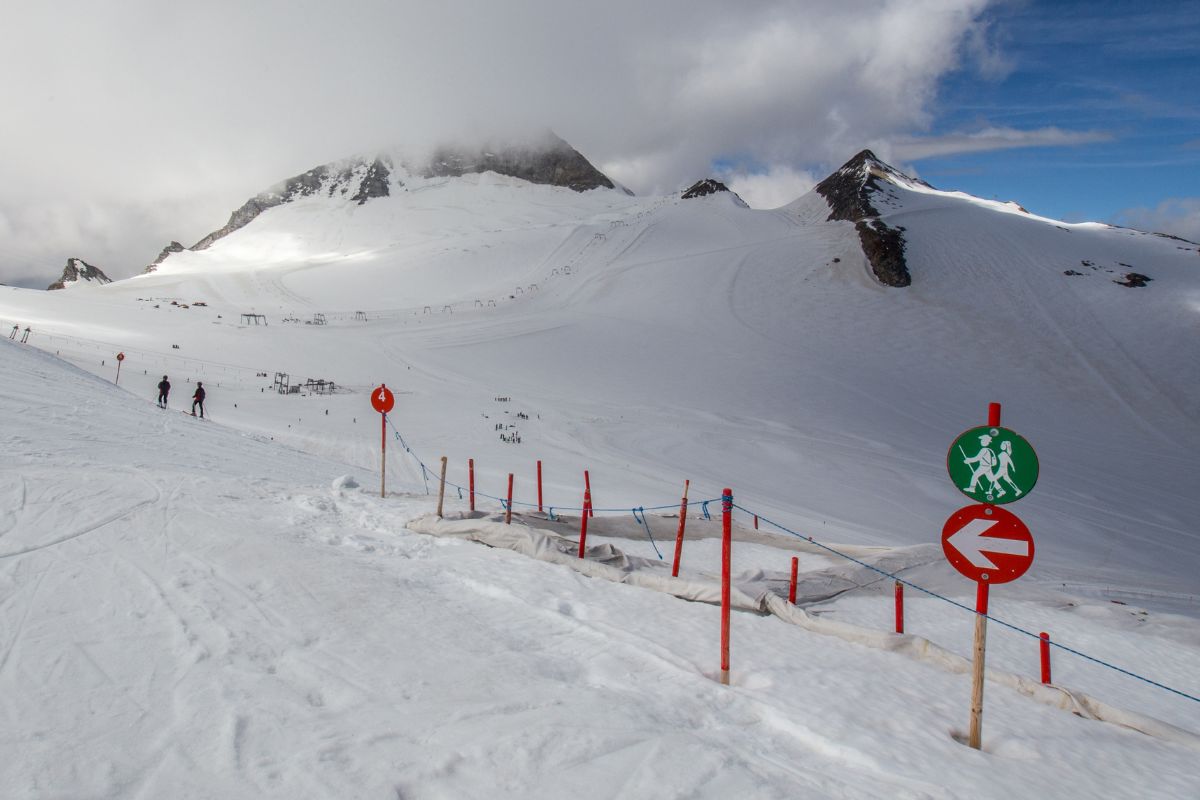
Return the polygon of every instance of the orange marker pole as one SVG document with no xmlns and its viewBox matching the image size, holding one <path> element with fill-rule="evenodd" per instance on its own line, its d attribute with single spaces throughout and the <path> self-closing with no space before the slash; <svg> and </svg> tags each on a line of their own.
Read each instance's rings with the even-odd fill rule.
<svg viewBox="0 0 1200 800">
<path fill-rule="evenodd" d="M 680 513 L 680 519 L 677 533 L 672 572 L 672 577 L 678 577 L 685 529 L 688 499 L 688 491 L 691 480 L 685 480 L 685 486 L 681 502 Z"/>
</svg>

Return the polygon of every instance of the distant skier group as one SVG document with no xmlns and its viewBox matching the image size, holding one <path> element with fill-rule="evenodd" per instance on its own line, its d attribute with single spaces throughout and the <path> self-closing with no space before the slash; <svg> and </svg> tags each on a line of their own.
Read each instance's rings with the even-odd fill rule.
<svg viewBox="0 0 1200 800">
<path fill-rule="evenodd" d="M 206 393 L 202 383 L 198 381 L 192 399 L 192 409 L 191 414 L 193 417 L 197 416 L 197 408 L 199 411 L 199 418 L 204 419 L 204 402 Z M 159 392 L 157 401 L 158 407 L 165 409 L 168 403 L 168 398 L 171 386 L 167 375 L 164 375 L 162 380 L 157 387 Z"/>
</svg>

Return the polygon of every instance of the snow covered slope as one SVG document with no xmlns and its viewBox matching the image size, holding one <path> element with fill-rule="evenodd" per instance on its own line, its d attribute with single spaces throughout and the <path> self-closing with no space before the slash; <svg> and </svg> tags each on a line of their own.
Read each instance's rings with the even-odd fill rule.
<svg viewBox="0 0 1200 800">
<path fill-rule="evenodd" d="M 0 784 L 5 798 L 394 798 L 911 797 L 1196 796 L 1194 704 L 1080 659 L 1056 659 L 1056 681 L 1116 705 L 1161 720 L 1151 734 L 1096 719 L 1070 695 L 1051 688 L 1021 692 L 1004 680 L 989 681 L 983 753 L 963 746 L 971 680 L 955 667 L 970 650 L 970 615 L 932 598 L 910 597 L 909 624 L 920 636 L 885 635 L 892 612 L 878 585 L 809 607 L 828 636 L 751 612 L 733 615 L 733 686 L 716 682 L 718 608 L 645 589 L 586 577 L 567 567 L 447 537 L 413 533 L 404 526 L 434 509 L 434 497 L 394 492 L 382 500 L 370 480 L 349 479 L 351 466 L 283 447 L 265 437 L 162 409 L 32 348 L 0 340 L 0 667 Z M 1051 630 L 1071 645 L 1193 691 L 1200 658 L 1194 620 L 1101 601 L 1079 604 L 1031 585 L 1023 593 L 995 591 L 993 613 Z M 758 537 L 741 525 L 735 549 L 737 581 L 777 579 L 793 553 L 803 561 L 802 598 L 839 581 L 835 560 L 782 538 Z M 1033 644 L 999 626 L 990 637 L 989 668 L 1027 676 L 1036 672 Z M 712 583 L 720 568 L 711 523 L 692 518 L 683 576 Z M 641 530 L 628 516 L 598 514 L 591 542 L 634 552 Z M 956 579 L 941 559 L 861 548 L 917 571 L 910 576 L 949 590 Z M 284 407 L 222 401 L 214 390 L 214 414 L 248 428 L 239 413 L 264 418 Z M 282 398 L 294 413 L 315 413 L 312 396 Z M 466 504 L 451 495 L 447 515 L 459 518 Z M 666 436 L 632 417 L 649 438 Z M 570 528 L 526 517 L 540 528 Z M 412 418 L 415 439 L 428 432 Z"/>
<path fill-rule="evenodd" d="M 1036 490 L 1014 508 L 1038 537 L 1038 558 L 1027 580 L 1072 585 L 1114 597 L 1149 594 L 1163 607 L 1195 608 L 1200 502 L 1189 485 L 1198 468 L 1196 323 L 1200 316 L 1200 258 L 1193 244 L 1133 231 L 1039 219 L 1003 204 L 935 190 L 885 169 L 870 190 L 877 218 L 903 234 L 910 287 L 883 287 L 870 269 L 854 222 L 827 219 L 830 205 L 816 192 L 776 212 L 746 209 L 726 192 L 695 198 L 635 198 L 605 187 L 581 192 L 487 172 L 428 177 L 396 168 L 387 194 L 359 203 L 356 191 L 305 195 L 268 209 L 203 250 L 170 253 L 154 272 L 73 297 L 17 290 L 0 291 L 0 318 L 35 329 L 31 342 L 108 375 L 117 349 L 127 353 L 122 384 L 149 399 L 162 372 L 208 383 L 213 413 L 225 422 L 334 459 L 371 467 L 377 460 L 374 420 L 363 392 L 382 381 L 401 391 L 393 420 L 426 463 L 446 454 L 461 484 L 467 458 L 475 458 L 492 495 L 514 471 L 520 498 L 530 502 L 533 461 L 544 460 L 551 504 L 578 506 L 582 471 L 590 468 L 598 506 L 619 509 L 673 502 L 686 478 L 712 497 L 729 484 L 744 505 L 797 531 L 862 543 L 936 543 L 944 520 L 966 502 L 945 476 L 945 451 L 958 433 L 983 422 L 988 401 L 1003 403 L 1005 424 L 1026 436 L 1038 450 L 1043 473 Z M 274 374 L 330 380 L 360 393 L 325 397 L 270 394 Z M 1141 288 L 1117 284 L 1133 271 L 1152 279 Z M 404 479 L 420 482 L 420 469 L 410 459 Z M 500 441 L 517 431 L 521 445 Z"/>
</svg>

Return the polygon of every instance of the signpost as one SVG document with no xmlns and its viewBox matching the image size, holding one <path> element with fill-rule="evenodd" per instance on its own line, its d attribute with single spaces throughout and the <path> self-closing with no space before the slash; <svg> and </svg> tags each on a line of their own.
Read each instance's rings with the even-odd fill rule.
<svg viewBox="0 0 1200 800">
<path fill-rule="evenodd" d="M 391 411 L 394 406 L 394 394 L 386 387 L 386 383 L 381 385 L 372 391 L 371 402 L 373 408 L 381 414 L 381 497 L 385 496 L 386 446 L 386 414 Z"/>
<path fill-rule="evenodd" d="M 964 576 L 977 582 L 977 591 L 971 712 L 968 745 L 975 749 L 981 749 L 983 691 L 985 667 L 986 629 L 990 585 L 1009 582 L 1021 577 L 1032 564 L 1035 548 L 1031 532 L 1016 515 L 998 506 L 1022 498 L 1033 488 L 1038 476 L 1038 459 L 1029 443 L 1013 431 L 1000 427 L 1000 403 L 990 403 L 988 425 L 968 430 L 954 440 L 947 455 L 947 470 L 957 489 L 969 497 L 987 502 L 962 508 L 952 514 L 943 527 L 941 542 L 944 554 L 951 565 Z"/>
<path fill-rule="evenodd" d="M 116 375 L 114 382 L 115 385 L 119 384 L 119 375 L 122 361 L 124 360 L 125 356 L 123 352 L 119 352 L 116 357 L 118 365 Z"/>
</svg>

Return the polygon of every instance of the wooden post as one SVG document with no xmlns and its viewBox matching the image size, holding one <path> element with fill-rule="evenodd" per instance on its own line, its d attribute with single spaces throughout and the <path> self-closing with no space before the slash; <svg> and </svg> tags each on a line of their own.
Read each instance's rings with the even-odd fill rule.
<svg viewBox="0 0 1200 800">
<path fill-rule="evenodd" d="M 475 501 L 475 482 L 474 459 L 470 459 L 468 464 L 469 468 L 469 508 L 472 513 L 476 510 Z"/>
<path fill-rule="evenodd" d="M 894 586 L 895 598 L 895 632 L 900 634 L 904 633 L 904 595 L 903 584 L 897 579 Z"/>
<path fill-rule="evenodd" d="M 586 545 L 587 526 L 591 503 L 590 492 L 585 491 L 583 506 L 581 517 L 581 527 L 578 557 L 582 560 L 584 557 Z"/>
<path fill-rule="evenodd" d="M 447 467 L 447 456 L 441 456 L 441 468 L 437 514 L 439 518 L 443 518 L 443 506 Z"/>
<path fill-rule="evenodd" d="M 796 605 L 796 600 L 798 577 L 798 557 L 792 557 L 791 562 L 791 572 L 789 594 L 789 601 L 792 605 Z"/>
<path fill-rule="evenodd" d="M 543 501 L 542 478 L 542 460 L 537 460 L 537 486 L 538 508 L 538 513 L 543 513 Z"/>
<path fill-rule="evenodd" d="M 970 723 L 968 745 L 974 749 L 981 749 L 986 640 L 986 630 L 989 585 L 981 580 L 977 585 L 977 614 L 974 633 L 974 658 L 972 678 L 972 693 Z"/>
<path fill-rule="evenodd" d="M 675 548 L 672 572 L 672 577 L 678 577 L 686 520 L 688 497 L 688 491 L 691 480 L 685 480 L 685 486 L 681 502 L 680 513 L 680 517 Z"/>
<path fill-rule="evenodd" d="M 508 482 L 507 499 L 505 519 L 505 524 L 511 524 L 513 488 L 513 480 L 514 476 L 511 472 L 508 476 Z"/>
<path fill-rule="evenodd" d="M 722 579 L 721 596 L 722 600 L 721 613 L 721 659 L 720 682 L 724 685 L 730 685 L 730 661 L 729 656 L 730 634 L 731 574 L 731 542 L 732 490 L 725 487 L 722 498 Z"/>
</svg>

